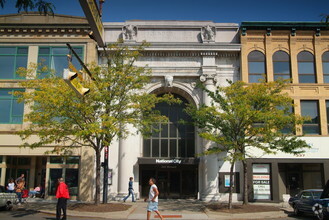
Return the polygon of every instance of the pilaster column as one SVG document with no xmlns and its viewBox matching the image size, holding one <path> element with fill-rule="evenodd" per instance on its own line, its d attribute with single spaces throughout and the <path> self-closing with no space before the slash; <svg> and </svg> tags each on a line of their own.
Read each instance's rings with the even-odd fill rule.
<svg viewBox="0 0 329 220">
<path fill-rule="evenodd" d="M 0 184 L 0 185 L 5 186 L 6 186 L 5 178 L 6 176 L 6 156 L 2 156 L 2 161 L 1 166 L 0 170 L 1 169 Z"/>
<path fill-rule="evenodd" d="M 316 75 L 317 83 L 324 83 L 323 73 L 322 62 L 322 57 L 321 42 L 321 38 L 315 35 L 314 36 L 314 51 L 315 63 Z"/>
<path fill-rule="evenodd" d="M 267 71 L 266 81 L 269 82 L 274 81 L 273 61 L 272 58 L 273 54 L 272 45 L 272 37 L 270 36 L 266 36 L 265 38 L 265 42 L 266 64 L 266 73 Z"/>
<path fill-rule="evenodd" d="M 134 193 L 139 193 L 138 184 L 136 181 L 138 181 L 138 175 L 139 177 L 138 169 L 136 169 L 137 163 L 137 159 L 140 155 L 140 136 L 136 134 L 137 129 L 130 125 L 126 125 L 128 130 L 131 135 L 124 139 L 120 137 L 119 144 L 118 173 L 118 199 L 122 199 L 123 196 L 127 195 L 128 191 L 128 187 L 129 177 L 134 177 Z"/>
<path fill-rule="evenodd" d="M 34 188 L 36 184 L 34 181 L 35 180 L 36 168 L 36 157 L 34 156 L 32 157 L 31 158 L 30 171 L 29 182 L 28 184 L 29 188 Z"/>
<path fill-rule="evenodd" d="M 291 68 L 292 79 L 292 83 L 299 83 L 298 74 L 297 53 L 298 55 L 297 50 L 298 49 L 296 43 L 296 36 L 290 36 L 290 42 L 289 40 L 290 50 Z"/>
<path fill-rule="evenodd" d="M 209 155 L 201 157 L 200 172 L 203 173 L 202 180 L 202 184 L 201 199 L 206 201 L 213 200 L 218 200 L 218 172 L 219 172 L 218 165 L 218 159 L 216 155 Z M 210 70 L 208 72 L 200 77 L 200 81 L 203 82 L 207 90 L 211 91 L 215 91 L 215 74 L 210 74 Z M 203 102 L 206 106 L 211 104 L 211 97 L 208 96 L 206 92 L 203 92 Z M 203 151 L 207 150 L 213 143 L 207 140 L 203 140 Z M 211 69 L 208 66 L 207 70 Z"/>
</svg>

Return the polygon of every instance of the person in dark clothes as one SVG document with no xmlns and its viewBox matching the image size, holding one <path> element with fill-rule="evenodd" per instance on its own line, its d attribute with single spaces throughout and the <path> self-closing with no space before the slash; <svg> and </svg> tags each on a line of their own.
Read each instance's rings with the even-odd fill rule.
<svg viewBox="0 0 329 220">
<path fill-rule="evenodd" d="M 129 178 L 128 191 L 129 192 L 128 195 L 122 200 L 125 202 L 131 194 L 132 196 L 132 202 L 135 202 L 134 196 L 133 181 L 133 177 L 131 177 Z"/>
<path fill-rule="evenodd" d="M 56 192 L 56 198 L 58 198 L 58 200 L 56 208 L 56 220 L 60 220 L 61 214 L 61 210 L 63 210 L 63 216 L 62 220 L 66 220 L 66 215 L 67 201 L 70 197 L 69 196 L 69 192 L 68 187 L 65 183 L 63 178 L 59 178 L 58 181 L 58 186 Z"/>
</svg>

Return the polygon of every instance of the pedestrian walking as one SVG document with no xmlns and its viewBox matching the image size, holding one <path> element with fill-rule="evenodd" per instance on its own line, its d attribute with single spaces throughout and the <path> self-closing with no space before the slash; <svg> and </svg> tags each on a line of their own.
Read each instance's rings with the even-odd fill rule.
<svg viewBox="0 0 329 220">
<path fill-rule="evenodd" d="M 58 198 L 58 200 L 56 208 L 56 220 L 60 220 L 61 214 L 61 209 L 63 212 L 63 216 L 62 220 L 66 220 L 66 215 L 67 201 L 69 198 L 69 192 L 68 187 L 65 183 L 63 178 L 59 178 L 58 181 L 58 186 L 56 192 L 56 198 Z"/>
<path fill-rule="evenodd" d="M 128 199 L 131 194 L 132 196 L 132 202 L 135 202 L 134 196 L 133 181 L 133 177 L 131 177 L 129 178 L 128 189 L 128 194 L 123 200 L 124 202 Z"/>
<path fill-rule="evenodd" d="M 150 220 L 150 216 L 152 211 L 154 211 L 159 217 L 162 220 L 164 219 L 161 215 L 159 211 L 158 210 L 158 198 L 159 192 L 157 186 L 155 185 L 156 181 L 154 178 L 150 178 L 149 181 L 150 189 L 149 193 L 149 197 L 144 199 L 145 202 L 148 201 L 147 212 L 147 220 Z"/>
</svg>

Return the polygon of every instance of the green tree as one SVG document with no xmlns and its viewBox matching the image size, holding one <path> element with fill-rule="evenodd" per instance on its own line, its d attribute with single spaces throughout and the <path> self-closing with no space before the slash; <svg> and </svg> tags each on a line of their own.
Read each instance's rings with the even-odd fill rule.
<svg viewBox="0 0 329 220">
<path fill-rule="evenodd" d="M 63 78 L 57 77 L 53 74 L 45 78 L 37 77 L 43 72 L 49 70 L 45 67 L 41 68 L 36 65 L 28 69 L 21 69 L 21 73 L 25 74 L 28 80 L 21 83 L 22 87 L 26 88 L 26 92 L 17 92 L 19 100 L 30 106 L 31 112 L 25 115 L 25 121 L 31 122 L 28 127 L 18 133 L 24 142 L 25 147 L 35 148 L 51 144 L 56 145 L 53 151 L 61 155 L 70 154 L 70 150 L 77 147 L 86 146 L 94 149 L 96 160 L 96 188 L 95 203 L 100 204 L 100 188 L 101 152 L 105 146 L 110 146 L 116 138 L 124 138 L 132 132 L 125 126 L 132 125 L 140 132 L 149 135 L 152 122 L 165 120 L 164 116 L 154 110 L 155 104 L 164 101 L 175 102 L 171 95 L 159 97 L 154 94 L 146 93 L 143 89 L 150 80 L 150 72 L 143 67 L 138 67 L 134 65 L 145 45 L 130 49 L 118 43 L 108 47 L 108 64 L 106 68 L 93 64 L 88 67 L 94 80 L 81 80 L 82 85 L 91 90 L 88 94 L 82 97 L 78 95 L 64 82 Z M 36 134 L 40 140 L 29 144 L 28 138 Z M 38 74 L 33 74 L 36 70 Z"/>
<path fill-rule="evenodd" d="M 191 105 L 187 108 L 187 112 L 191 115 L 196 125 L 201 129 L 199 135 L 203 138 L 209 140 L 214 144 L 203 154 L 209 154 L 226 153 L 225 159 L 231 163 L 230 178 L 232 183 L 233 168 L 236 161 L 241 161 L 243 165 L 244 184 L 243 185 L 243 203 L 247 205 L 248 201 L 247 186 L 248 180 L 246 159 L 253 157 L 252 151 L 257 149 L 267 154 L 274 154 L 279 151 L 294 154 L 299 154 L 303 152 L 303 148 L 309 147 L 304 141 L 293 135 L 295 128 L 303 123 L 303 117 L 294 114 L 291 110 L 293 101 L 287 94 L 282 92 L 286 85 L 283 81 L 255 83 L 247 86 L 244 82 L 239 81 L 234 83 L 230 82 L 228 87 L 217 87 L 216 91 L 210 91 L 201 85 L 202 89 L 212 98 L 212 102 L 210 106 L 203 105 L 198 108 Z M 230 185 L 229 208 L 232 208 L 232 186 Z M 284 130 L 290 132 L 283 132 Z"/>
<path fill-rule="evenodd" d="M 41 13 L 42 13 L 46 15 L 49 14 L 54 14 L 55 7 L 53 3 L 43 0 L 16 0 L 16 2 L 15 6 L 18 10 L 18 14 L 21 10 L 27 11 L 37 9 L 41 15 Z M 7 0 L 0 0 L 0 5 L 3 9 Z"/>
</svg>

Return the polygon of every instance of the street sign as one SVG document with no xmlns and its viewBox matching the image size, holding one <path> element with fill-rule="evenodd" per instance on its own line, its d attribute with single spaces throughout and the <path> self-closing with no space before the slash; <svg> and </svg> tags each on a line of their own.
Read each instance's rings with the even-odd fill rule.
<svg viewBox="0 0 329 220">
<path fill-rule="evenodd" d="M 105 46 L 104 39 L 104 28 L 101 20 L 101 16 L 97 5 L 96 0 L 79 0 L 81 6 L 87 19 L 92 31 L 93 31 L 93 36 L 98 45 L 98 46 L 103 47 Z"/>
</svg>

